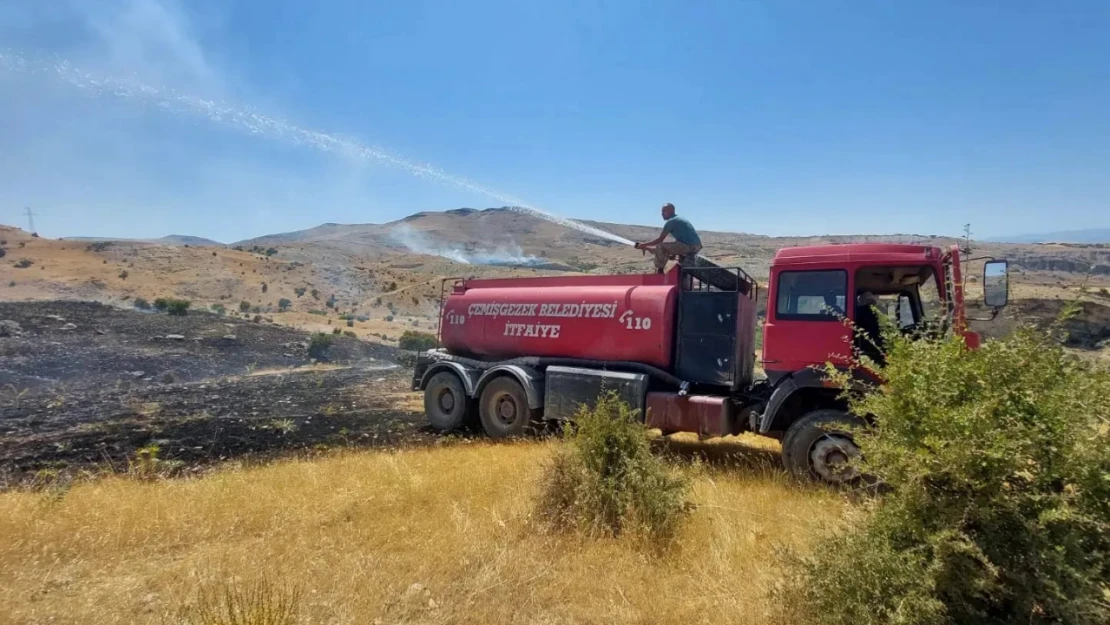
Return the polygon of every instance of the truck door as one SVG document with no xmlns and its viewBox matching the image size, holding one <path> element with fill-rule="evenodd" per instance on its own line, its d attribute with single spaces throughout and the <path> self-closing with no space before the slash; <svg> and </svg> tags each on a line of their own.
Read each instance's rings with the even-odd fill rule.
<svg viewBox="0 0 1110 625">
<path fill-rule="evenodd" d="M 843 269 L 821 269 L 817 270 L 783 270 L 773 274 L 770 287 L 767 320 L 764 327 L 763 355 L 764 369 L 768 372 L 794 372 L 813 365 L 821 365 L 830 360 L 836 363 L 848 363 L 851 353 L 850 330 L 842 321 L 853 313 L 854 303 L 848 294 L 852 292 L 849 272 Z"/>
</svg>

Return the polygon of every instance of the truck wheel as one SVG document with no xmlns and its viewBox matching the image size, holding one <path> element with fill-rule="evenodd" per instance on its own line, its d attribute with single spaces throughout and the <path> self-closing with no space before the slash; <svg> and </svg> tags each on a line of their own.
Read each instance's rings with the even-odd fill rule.
<svg viewBox="0 0 1110 625">
<path fill-rule="evenodd" d="M 529 408 L 527 395 L 523 387 L 512 377 L 498 377 L 488 383 L 482 392 L 479 403 L 479 415 L 484 430 L 490 438 L 500 439 L 524 435 L 528 432 L 537 412 Z"/>
<path fill-rule="evenodd" d="M 864 421 L 857 417 L 837 409 L 819 409 L 805 415 L 790 426 L 782 440 L 782 453 L 784 464 L 789 471 L 800 477 L 814 479 L 831 484 L 841 485 L 853 482 L 860 477 L 858 469 L 849 463 L 861 453 L 849 434 L 849 428 L 864 426 Z"/>
<path fill-rule="evenodd" d="M 468 399 L 461 381 L 454 373 L 445 371 L 435 374 L 425 387 L 424 398 L 424 408 L 431 426 L 436 432 L 445 433 L 453 431 L 462 426 L 466 418 Z"/>
</svg>

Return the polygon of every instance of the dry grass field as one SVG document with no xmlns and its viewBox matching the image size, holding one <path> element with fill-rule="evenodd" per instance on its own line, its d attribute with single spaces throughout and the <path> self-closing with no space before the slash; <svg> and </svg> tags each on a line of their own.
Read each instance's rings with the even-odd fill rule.
<svg viewBox="0 0 1110 625">
<path fill-rule="evenodd" d="M 227 470 L 196 479 L 148 481 L 119 477 L 78 484 L 67 490 L 0 493 L 0 587 L 5 588 L 1 623 L 197 623 L 198 603 L 224 590 L 267 584 L 273 593 L 297 592 L 297 623 L 783 623 L 784 613 L 767 597 L 780 576 L 778 547 L 805 548 L 810 540 L 852 517 L 843 496 L 787 481 L 764 457 L 775 450 L 731 439 L 717 444 L 675 443 L 676 451 L 708 450 L 711 461 L 690 465 L 697 507 L 673 545 L 651 545 L 633 537 L 597 540 L 539 532 L 529 518 L 539 476 L 556 443 L 487 444 L 463 443 L 410 451 L 343 453 L 315 460 L 290 460 L 258 468 Z"/>
</svg>

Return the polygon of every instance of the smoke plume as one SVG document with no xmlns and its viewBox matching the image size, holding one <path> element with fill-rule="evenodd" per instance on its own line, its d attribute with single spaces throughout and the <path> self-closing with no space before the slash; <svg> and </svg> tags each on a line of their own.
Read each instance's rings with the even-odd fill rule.
<svg viewBox="0 0 1110 625">
<path fill-rule="evenodd" d="M 453 244 L 447 244 L 436 241 L 423 232 L 414 230 L 406 224 L 401 224 L 390 230 L 390 239 L 415 253 L 440 256 L 462 264 L 521 266 L 532 266 L 544 264 L 544 260 L 534 256 L 525 254 L 518 244 L 511 240 L 492 249 L 482 248 L 467 250 Z"/>
</svg>

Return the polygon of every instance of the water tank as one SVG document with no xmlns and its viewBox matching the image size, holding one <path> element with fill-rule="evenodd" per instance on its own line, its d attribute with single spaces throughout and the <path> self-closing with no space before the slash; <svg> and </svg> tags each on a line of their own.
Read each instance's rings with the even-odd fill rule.
<svg viewBox="0 0 1110 625">
<path fill-rule="evenodd" d="M 472 357 L 501 360 L 522 356 L 549 356 L 611 361 L 633 361 L 665 368 L 671 368 L 674 346 L 674 326 L 678 288 L 674 274 L 575 276 L 460 281 L 445 299 L 441 319 L 441 342 L 449 352 Z"/>
</svg>

